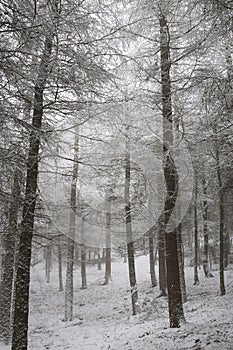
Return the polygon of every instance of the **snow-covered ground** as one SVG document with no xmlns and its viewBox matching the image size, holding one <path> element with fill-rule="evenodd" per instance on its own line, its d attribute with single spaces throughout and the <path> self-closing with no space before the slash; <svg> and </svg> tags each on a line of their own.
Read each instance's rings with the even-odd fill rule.
<svg viewBox="0 0 233 350">
<path fill-rule="evenodd" d="M 58 281 L 56 269 L 51 272 L 51 283 L 46 283 L 43 265 L 37 265 L 32 270 L 30 311 L 29 350 L 108 350 L 141 350 L 162 349 L 173 350 L 200 349 L 213 350 L 217 349 L 226 350 L 233 350 L 233 269 L 225 271 L 227 295 L 222 298 L 219 294 L 219 280 L 218 271 L 214 271 L 214 278 L 205 279 L 202 269 L 199 272 L 200 284 L 193 287 L 193 268 L 189 267 L 185 268 L 188 298 L 188 302 L 184 305 L 186 322 L 178 329 L 169 329 L 167 302 L 165 298 L 155 298 L 159 293 L 158 288 L 151 288 L 148 261 L 148 256 L 143 256 L 136 259 L 137 276 L 139 295 L 139 303 L 143 312 L 136 316 L 131 316 L 131 304 L 128 280 L 127 264 L 119 260 L 113 263 L 112 270 L 112 280 L 109 285 L 102 285 L 103 281 L 104 270 L 98 272 L 96 266 L 88 266 L 88 290 L 80 290 L 80 270 L 76 267 L 75 276 L 74 321 L 70 322 L 63 322 L 64 306 L 64 292 L 58 292 Z M 1 350 L 6 348 L 0 346 Z"/>
</svg>

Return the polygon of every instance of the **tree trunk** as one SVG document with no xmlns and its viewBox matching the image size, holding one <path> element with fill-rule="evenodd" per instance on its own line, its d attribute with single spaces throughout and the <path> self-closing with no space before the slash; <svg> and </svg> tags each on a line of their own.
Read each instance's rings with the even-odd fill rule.
<svg viewBox="0 0 233 350">
<path fill-rule="evenodd" d="M 135 267 L 134 254 L 134 249 L 132 229 L 131 214 L 130 191 L 130 183 L 131 169 L 130 164 L 129 141 L 129 137 L 127 133 L 126 138 L 126 147 L 125 170 L 125 208 L 126 230 L 127 248 L 128 260 L 129 278 L 131 290 L 131 294 L 132 308 L 133 315 L 137 314 L 137 303 L 138 297 L 136 279 Z M 128 128 L 126 128 L 126 132 L 128 132 Z"/>
<path fill-rule="evenodd" d="M 46 264 L 46 282 L 49 283 L 50 283 L 50 279 L 51 265 L 51 258 L 52 260 L 51 251 L 51 245 L 48 245 L 46 248 L 46 254 L 45 258 Z"/>
<path fill-rule="evenodd" d="M 170 327 L 180 327 L 180 320 L 184 318 L 182 300 L 182 296 L 180 284 L 180 277 L 178 256 L 177 247 L 177 233 L 175 227 L 172 232 L 167 232 L 167 226 L 168 224 L 174 209 L 177 197 L 178 177 L 175 165 L 171 155 L 173 143 L 173 123 L 171 97 L 170 66 L 170 56 L 169 37 L 168 24 L 164 16 L 161 12 L 159 17 L 160 33 L 160 44 L 161 66 L 162 96 L 163 133 L 163 154 L 164 174 L 167 190 L 167 194 L 164 206 L 164 217 L 165 239 L 166 255 L 167 277 L 168 300 L 169 308 Z"/>
<path fill-rule="evenodd" d="M 84 242 L 84 233 L 85 235 L 84 228 L 84 221 L 82 217 L 81 228 L 81 271 L 82 289 L 86 289 L 87 287 L 86 267 L 86 248 Z"/>
<path fill-rule="evenodd" d="M 220 291 L 222 296 L 226 294 L 224 278 L 224 218 L 224 197 L 223 192 L 222 177 L 220 161 L 219 152 L 219 148 L 217 142 L 216 143 L 216 163 L 217 173 L 219 192 L 219 210 L 220 224 L 219 228 L 220 248 L 220 261 L 219 265 L 220 269 Z"/>
<path fill-rule="evenodd" d="M 155 270 L 155 265 L 154 248 L 154 244 L 153 233 L 150 233 L 149 238 L 149 251 L 150 267 L 151 283 L 152 287 L 158 286 L 157 285 Z"/>
<path fill-rule="evenodd" d="M 65 316 L 64 321 L 73 320 L 73 278 L 74 256 L 74 246 L 76 218 L 77 194 L 78 165 L 78 148 L 79 144 L 78 135 L 78 126 L 76 126 L 75 130 L 74 153 L 73 169 L 72 174 L 71 184 L 70 203 L 70 233 L 67 242 L 67 262 L 66 277 L 65 300 Z"/>
<path fill-rule="evenodd" d="M 42 127 L 43 109 L 43 98 L 46 82 L 49 74 L 50 62 L 53 44 L 53 33 L 49 32 L 46 36 L 44 49 L 39 68 L 37 80 L 35 87 L 34 102 L 32 125 L 27 162 L 26 185 L 24 205 L 23 208 L 23 216 L 20 235 L 18 255 L 18 266 L 16 275 L 15 304 L 13 327 L 12 350 L 27 350 L 28 324 L 29 300 L 30 269 L 31 253 L 35 206 L 37 194 L 38 171 L 39 161 L 40 131 Z"/>
<path fill-rule="evenodd" d="M 8 226 L 7 231 L 3 238 L 3 244 L 4 252 L 2 260 L 2 275 L 0 291 L 0 339 L 7 343 L 11 337 L 12 296 L 13 290 L 14 268 L 15 250 L 16 240 L 15 240 L 17 229 L 18 212 L 20 192 L 20 172 L 17 167 L 14 173 L 12 193 L 11 203 L 8 218 L 9 222 Z"/>
<path fill-rule="evenodd" d="M 186 287 L 184 269 L 184 258 L 182 240 L 182 224 L 180 223 L 177 229 L 177 246 L 178 254 L 179 268 L 180 278 L 180 282 L 182 297 L 182 301 L 184 304 L 187 300 Z"/>
<path fill-rule="evenodd" d="M 195 193 L 194 212 L 194 285 L 195 285 L 199 284 L 198 269 L 198 251 L 199 247 L 198 242 L 198 219 L 197 212 L 198 194 L 198 187 L 197 174 L 195 174 Z"/>
<path fill-rule="evenodd" d="M 159 280 L 160 296 L 167 296 L 167 291 L 166 293 L 167 287 L 167 282 L 166 267 L 165 248 L 165 233 L 164 228 L 160 227 L 159 226 L 158 239 L 158 249 L 159 269 Z"/>
<path fill-rule="evenodd" d="M 204 245 L 204 252 L 203 267 L 205 275 L 205 277 L 213 277 L 213 276 L 210 271 L 209 262 L 209 246 L 208 227 L 207 221 L 208 219 L 208 211 L 207 192 L 207 186 L 205 178 L 203 180 L 203 194 L 204 198 L 203 203 L 203 225 Z"/>
<path fill-rule="evenodd" d="M 106 258 L 106 248 L 103 248 L 102 251 L 102 262 L 105 262 Z"/>
<path fill-rule="evenodd" d="M 102 270 L 101 261 L 100 248 L 98 248 L 98 270 Z"/>
<path fill-rule="evenodd" d="M 109 203 L 109 208 L 107 208 L 108 212 L 106 214 L 106 251 L 105 270 L 105 284 L 108 284 L 111 277 L 111 212 L 110 210 L 111 204 L 110 200 Z"/>
<path fill-rule="evenodd" d="M 63 291 L 63 286 L 62 269 L 62 254 L 61 241 L 59 236 L 58 241 L 58 247 L 57 245 L 58 251 L 58 271 L 59 287 L 59 292 Z"/>
<path fill-rule="evenodd" d="M 226 233 L 225 231 L 224 238 L 224 244 L 223 242 L 224 246 L 224 269 L 228 267 L 228 256 L 230 252 L 230 237 L 229 233 Z"/>
<path fill-rule="evenodd" d="M 143 254 L 146 255 L 147 253 L 146 249 L 146 245 L 145 236 L 144 238 L 143 236 L 142 241 L 143 245 L 142 243 L 143 249 Z"/>
</svg>

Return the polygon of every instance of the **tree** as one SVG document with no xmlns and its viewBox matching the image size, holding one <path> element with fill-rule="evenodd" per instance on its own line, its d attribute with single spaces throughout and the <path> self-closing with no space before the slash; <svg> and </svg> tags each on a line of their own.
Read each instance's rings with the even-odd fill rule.
<svg viewBox="0 0 233 350">
<path fill-rule="evenodd" d="M 215 147 L 216 165 L 217 175 L 219 191 L 218 190 L 219 198 L 219 230 L 220 250 L 220 266 L 219 264 L 220 272 L 220 286 L 221 296 L 225 295 L 226 291 L 225 292 L 224 271 L 224 221 L 225 217 L 224 212 L 224 200 L 223 187 L 222 174 L 220 162 L 219 147 L 217 141 Z"/>
<path fill-rule="evenodd" d="M 86 289 L 87 287 L 86 266 L 86 249 L 84 241 L 85 229 L 85 223 L 84 218 L 82 215 L 81 222 L 81 269 L 82 289 Z"/>
<path fill-rule="evenodd" d="M 135 266 L 134 255 L 134 247 L 132 230 L 131 219 L 131 212 L 130 189 L 130 180 L 131 176 L 130 173 L 131 169 L 130 162 L 130 145 L 129 130 L 129 126 L 126 126 L 126 136 L 125 134 L 126 141 L 126 145 L 125 168 L 125 215 L 126 231 L 127 247 L 128 261 L 129 277 L 131 292 L 131 296 L 133 316 L 137 314 L 137 304 L 138 296 L 136 280 Z"/>
<path fill-rule="evenodd" d="M 72 173 L 70 193 L 70 230 L 67 243 L 67 262 L 66 277 L 65 300 L 65 316 L 64 321 L 71 321 L 73 318 L 73 276 L 74 254 L 74 245 L 76 225 L 77 205 L 77 191 L 78 169 L 78 163 L 79 141 L 79 130 L 78 125 L 75 130 L 74 151 L 73 168 Z"/>
<path fill-rule="evenodd" d="M 12 307 L 11 309 L 12 302 L 13 280 L 14 269 L 16 240 L 15 233 L 17 232 L 18 222 L 18 214 L 20 195 L 21 173 L 20 169 L 21 168 L 17 167 L 14 172 L 11 203 L 9 213 L 9 222 L 7 231 L 4 238 L 4 253 L 2 263 L 2 276 L 1 281 L 0 304 L 0 338 L 6 342 L 10 341 L 11 335 L 11 329 Z"/>
<path fill-rule="evenodd" d="M 198 183 L 197 174 L 195 174 L 195 189 L 194 208 L 194 285 L 195 285 L 199 284 L 198 269 L 198 254 L 199 250 L 198 237 L 198 197 Z"/>
<path fill-rule="evenodd" d="M 16 280 L 15 305 L 13 327 L 12 350 L 23 350 L 27 349 L 28 323 L 29 301 L 30 268 L 32 240 L 34 221 L 35 206 L 37 194 L 38 171 L 39 161 L 40 131 L 41 131 L 43 115 L 43 106 L 44 92 L 49 74 L 55 28 L 52 25 L 47 31 L 44 42 L 44 47 L 38 70 L 37 78 L 34 89 L 34 99 L 32 125 L 32 129 L 30 135 L 30 139 L 29 150 L 27 160 L 26 186 L 25 193 L 25 199 L 23 207 L 23 217 L 21 227 L 18 257 L 18 264 L 16 276 Z M 53 17 L 57 18 L 59 11 L 58 2 L 54 2 Z"/>
<path fill-rule="evenodd" d="M 105 280 L 104 284 L 108 284 L 111 277 L 111 202 L 114 198 L 112 195 L 111 190 L 110 188 L 109 192 L 106 197 L 106 242 L 106 248 L 105 253 L 106 251 L 105 262 Z"/>
<path fill-rule="evenodd" d="M 152 234 L 150 231 L 149 238 L 149 253 L 150 267 L 151 283 L 152 287 L 153 287 L 157 286 L 157 282 L 155 272 L 155 263 L 154 246 L 154 239 Z"/>
<path fill-rule="evenodd" d="M 61 241 L 61 237 L 58 237 L 57 242 L 57 249 L 58 265 L 58 275 L 59 287 L 59 291 L 62 292 L 63 290 L 63 275 L 62 270 L 63 272 L 62 267 L 62 250 Z"/>
<path fill-rule="evenodd" d="M 161 77 L 162 91 L 161 95 L 162 101 L 163 129 L 163 141 L 164 163 L 164 174 L 167 190 L 167 195 L 164 206 L 164 223 L 165 233 L 166 255 L 167 277 L 170 325 L 172 327 L 180 327 L 180 320 L 184 318 L 182 302 L 182 295 L 180 285 L 180 277 L 177 247 L 177 232 L 175 227 L 172 232 L 167 231 L 167 227 L 175 205 L 176 201 L 178 181 L 175 165 L 171 153 L 171 149 L 173 141 L 172 109 L 171 100 L 170 64 L 170 54 L 168 24 L 164 14 L 161 10 L 159 15 L 160 35 L 160 44 L 161 66 Z"/>
</svg>

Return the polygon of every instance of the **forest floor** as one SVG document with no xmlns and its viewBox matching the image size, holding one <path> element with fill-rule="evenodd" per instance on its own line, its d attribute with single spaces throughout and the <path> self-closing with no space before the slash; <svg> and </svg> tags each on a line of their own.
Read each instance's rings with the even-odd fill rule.
<svg viewBox="0 0 233 350">
<path fill-rule="evenodd" d="M 127 264 L 117 259 L 112 265 L 112 281 L 107 285 L 102 285 L 104 280 L 104 269 L 98 272 L 96 266 L 88 266 L 88 288 L 84 290 L 80 289 L 81 280 L 79 267 L 75 268 L 74 320 L 70 322 L 63 322 L 64 308 L 64 292 L 58 292 L 58 283 L 57 272 L 55 267 L 51 274 L 51 282 L 46 284 L 44 266 L 39 264 L 32 268 L 32 274 L 30 308 L 29 350 L 37 350 L 147 350 L 157 349 L 178 350 L 194 349 L 221 350 L 233 350 L 233 272 L 232 265 L 225 273 L 227 295 L 222 297 L 219 293 L 219 278 L 218 271 L 213 271 L 214 278 L 205 278 L 202 268 L 199 272 L 200 285 L 193 286 L 193 268 L 185 267 L 188 300 L 184 306 L 186 320 L 179 329 L 169 329 L 169 324 L 166 298 L 156 298 L 159 294 L 158 287 L 151 288 L 150 283 L 148 255 L 136 258 L 136 263 L 139 297 L 140 315 L 131 316 L 131 302 L 129 289 Z M 4 350 L 9 348 L 0 344 L 0 349 Z"/>
</svg>

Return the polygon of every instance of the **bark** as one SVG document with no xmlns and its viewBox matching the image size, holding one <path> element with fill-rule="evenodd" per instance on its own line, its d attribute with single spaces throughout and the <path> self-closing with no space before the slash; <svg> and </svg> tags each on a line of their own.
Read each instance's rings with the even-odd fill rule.
<svg viewBox="0 0 233 350">
<path fill-rule="evenodd" d="M 103 248 L 102 251 L 102 261 L 105 262 L 106 258 L 106 248 Z"/>
<path fill-rule="evenodd" d="M 105 269 L 105 284 L 108 284 L 111 277 L 111 214 L 110 209 L 111 205 L 110 200 L 109 203 L 109 212 L 106 213 L 106 250 Z"/>
<path fill-rule="evenodd" d="M 12 301 L 13 286 L 14 272 L 14 265 L 15 253 L 16 241 L 15 239 L 17 231 L 18 210 L 19 206 L 20 188 L 20 182 L 21 182 L 19 169 L 16 167 L 14 174 L 12 190 L 12 196 L 8 219 L 9 223 L 8 226 L 7 231 L 3 238 L 3 242 L 4 254 L 2 260 L 2 275 L 0 293 L 0 337 L 4 342 L 8 342 L 11 337 Z"/>
<path fill-rule="evenodd" d="M 70 233 L 67 242 L 67 261 L 66 276 L 65 299 L 65 316 L 64 321 L 73 320 L 73 278 L 74 256 L 74 246 L 76 218 L 77 196 L 77 190 L 78 168 L 78 147 L 79 143 L 78 136 L 78 125 L 75 130 L 74 152 L 74 156 L 72 176 L 71 182 L 70 203 Z"/>
<path fill-rule="evenodd" d="M 206 197 L 207 195 L 207 187 L 205 179 L 203 179 L 203 194 L 204 198 L 203 203 L 203 222 L 204 220 L 203 226 L 204 244 L 204 252 L 205 258 L 208 264 L 209 249 L 208 238 L 208 226 L 207 222 L 208 218 L 208 205 Z"/>
<path fill-rule="evenodd" d="M 51 245 L 48 245 L 46 248 L 46 254 L 45 258 L 46 262 L 46 282 L 49 283 L 50 283 L 50 279 L 51 265 L 52 256 L 51 255 Z"/>
<path fill-rule="evenodd" d="M 150 267 L 151 283 L 152 287 L 158 286 L 157 285 L 157 283 L 155 271 L 155 264 L 154 247 L 154 242 L 153 235 L 154 234 L 150 233 L 149 238 L 149 253 Z"/>
<path fill-rule="evenodd" d="M 18 253 L 18 266 L 16 275 L 15 304 L 13 327 L 12 350 L 27 350 L 28 326 L 29 298 L 30 270 L 32 240 L 34 221 L 34 217 L 37 192 L 38 171 L 39 161 L 40 132 L 42 127 L 43 111 L 43 100 L 46 83 L 49 73 L 50 61 L 53 44 L 53 33 L 48 32 L 45 39 L 44 49 L 38 71 L 38 76 L 34 92 L 34 100 L 32 124 L 27 161 L 26 186 L 25 193 L 25 197 L 23 209 L 23 219 L 22 219 Z"/>
<path fill-rule="evenodd" d="M 100 248 L 98 248 L 98 270 L 102 270 L 101 261 Z"/>
<path fill-rule="evenodd" d="M 230 237 L 229 233 L 225 233 L 224 236 L 224 268 L 227 268 L 228 266 L 228 256 L 230 252 Z"/>
<path fill-rule="evenodd" d="M 171 93 L 170 70 L 170 52 L 169 39 L 168 24 L 164 16 L 161 12 L 159 17 L 160 33 L 160 45 L 161 67 L 162 97 L 163 132 L 163 154 L 164 174 L 167 190 L 167 194 L 164 206 L 164 215 L 165 241 L 166 255 L 167 277 L 168 300 L 169 308 L 170 327 L 180 327 L 180 320 L 184 318 L 180 282 L 180 277 L 178 256 L 177 247 L 177 233 L 175 228 L 171 233 L 166 230 L 176 202 L 178 185 L 178 177 L 175 165 L 171 153 L 173 142 L 173 119 L 172 112 Z"/>
<path fill-rule="evenodd" d="M 138 296 L 136 280 L 135 266 L 134 253 L 134 249 L 132 229 L 131 213 L 130 192 L 130 178 L 131 174 L 130 161 L 129 146 L 129 142 L 128 135 L 126 135 L 126 147 L 125 170 L 125 209 L 126 229 L 127 249 L 128 259 L 129 279 L 130 283 L 131 293 L 132 311 L 133 315 L 137 314 L 137 304 Z"/>
<path fill-rule="evenodd" d="M 213 277 L 213 276 L 210 271 L 209 256 L 209 245 L 208 226 L 208 222 L 207 224 L 208 216 L 208 210 L 207 193 L 207 186 L 205 178 L 203 180 L 203 194 L 204 198 L 203 203 L 203 225 L 204 245 L 204 252 L 203 267 L 205 275 L 205 277 Z"/>
<path fill-rule="evenodd" d="M 59 290 L 60 292 L 63 291 L 63 282 L 62 271 L 63 273 L 62 268 L 62 254 L 61 241 L 59 237 L 58 239 L 58 243 L 57 247 L 58 251 L 58 274 L 59 286 Z"/>
<path fill-rule="evenodd" d="M 179 268 L 180 278 L 180 282 L 182 297 L 182 301 L 184 304 L 187 300 L 186 285 L 185 281 L 184 266 L 184 258 L 182 240 L 182 224 L 180 223 L 177 229 L 177 248 L 178 254 Z"/>
<path fill-rule="evenodd" d="M 220 217 L 219 228 L 220 248 L 220 261 L 219 265 L 220 271 L 220 291 L 222 296 L 226 294 L 224 278 L 224 218 L 224 198 L 223 191 L 222 176 L 221 169 L 219 152 L 219 148 L 217 142 L 216 143 L 216 159 L 217 175 L 219 191 L 219 219 Z"/>
<path fill-rule="evenodd" d="M 165 233 L 164 228 L 160 227 L 159 229 L 158 238 L 158 249 L 159 269 L 159 280 L 160 296 L 167 296 L 167 282 L 166 267 L 165 248 Z"/>
<path fill-rule="evenodd" d="M 178 258 L 179 264 L 180 282 L 182 297 L 182 301 L 184 304 L 187 300 L 186 285 L 185 281 L 184 264 L 184 251 L 182 241 L 182 230 L 181 209 L 181 205 L 179 191 L 177 197 L 178 202 L 177 205 L 177 210 L 178 208 L 176 215 L 178 220 L 177 235 L 177 244 Z M 180 122 L 178 118 L 175 120 L 175 124 L 177 132 L 179 132 L 180 126 Z M 180 142 L 179 138 L 176 137 L 176 131 L 173 136 L 176 144 Z"/>
<path fill-rule="evenodd" d="M 198 224 L 197 207 L 198 193 L 198 189 L 197 174 L 195 174 L 195 194 L 194 213 L 194 285 L 195 285 L 199 284 L 198 269 L 198 229 Z"/>
<path fill-rule="evenodd" d="M 81 229 L 81 271 L 82 289 L 86 289 L 87 287 L 86 267 L 86 248 L 84 242 L 84 233 L 85 235 L 84 228 L 84 221 L 82 218 Z"/>
</svg>

